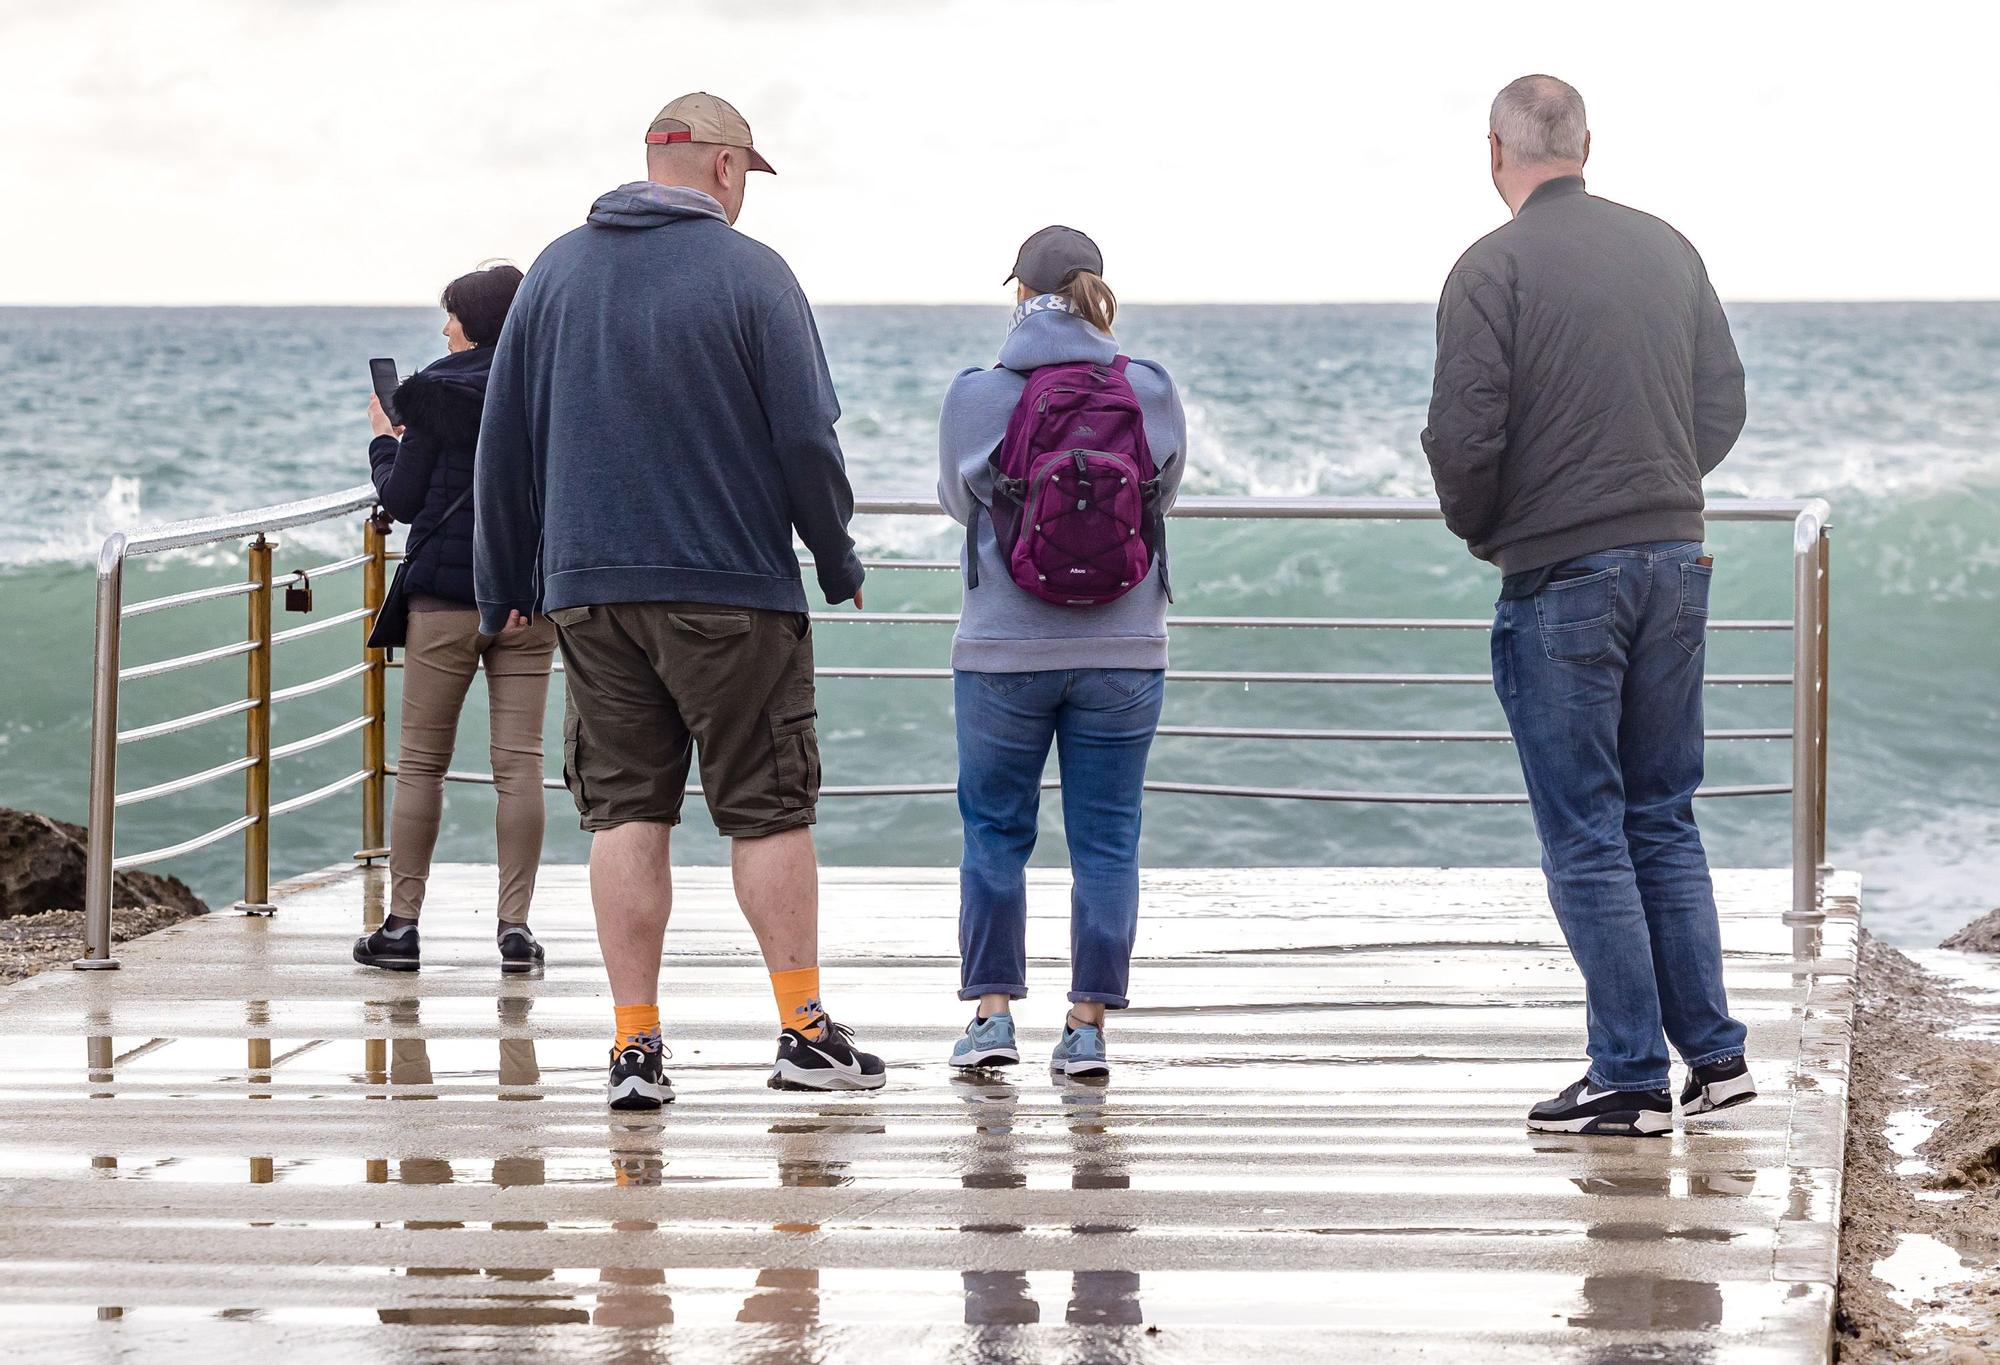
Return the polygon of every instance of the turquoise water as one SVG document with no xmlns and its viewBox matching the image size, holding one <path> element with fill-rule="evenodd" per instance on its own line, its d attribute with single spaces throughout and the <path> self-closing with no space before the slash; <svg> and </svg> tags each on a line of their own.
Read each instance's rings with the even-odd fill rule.
<svg viewBox="0 0 2000 1365">
<path fill-rule="evenodd" d="M 2000 865 L 2000 530 L 2000 304 L 1795 305 L 1731 309 L 1750 377 L 1750 424 L 1736 452 L 1710 481 L 1711 497 L 1825 495 L 1836 506 L 1831 848 L 1836 861 L 1867 872 L 1872 925 L 1890 939 L 1922 944 L 1993 904 Z M 0 650 L 8 686 L 0 711 L 0 802 L 81 820 L 86 786 L 93 554 L 108 529 L 329 491 L 365 480 L 366 358 L 393 354 L 409 367 L 440 353 L 436 313 L 420 309 L 0 310 Z M 1128 349 L 1165 361 L 1184 386 L 1191 428 L 1191 493 L 1427 495 L 1429 482 L 1417 441 L 1429 390 L 1430 310 L 1422 306 L 1133 307 L 1120 330 Z M 1436 525 L 1180 522 L 1174 536 L 1181 613 L 1485 616 L 1495 582 Z M 1536 856 L 1524 809 L 1338 805 L 1159 796 L 1150 800 L 1144 856 L 1155 865 L 1527 864 Z M 943 386 L 961 365 L 989 363 L 1005 325 L 1000 308 L 823 309 L 820 322 L 846 410 L 841 429 L 856 487 L 865 494 L 928 493 L 934 479 L 934 415 Z M 1164 738 L 1152 764 L 1156 779 L 1406 791 L 1518 789 L 1507 745 L 1309 744 Z M 1168 722 L 1371 728 L 1496 728 L 1503 722 L 1486 688 L 1180 685 L 1170 691 Z M 948 683 L 830 681 L 822 689 L 828 782 L 949 781 L 953 768 Z M 1484 670 L 1481 633 L 1184 630 L 1174 640 L 1177 666 L 1269 670 Z M 933 797 L 825 804 L 819 840 L 829 862 L 950 864 L 957 854 L 954 803 Z M 1733 617 L 1789 614 L 1789 532 L 1779 525 L 1717 525 L 1717 611 Z M 227 782 L 120 812 L 120 852 L 165 845 L 240 814 L 240 787 Z M 1718 864 L 1775 865 L 1787 856 L 1785 799 L 1708 802 L 1703 823 Z M 346 858 L 358 844 L 358 797 L 350 793 L 280 822 L 273 834 L 275 870 L 290 873 Z M 825 625 L 818 633 L 822 663 L 944 663 L 948 627 Z M 121 787 L 127 791 L 225 760 L 241 745 L 240 724 L 227 722 L 123 749 Z M 128 684 L 122 724 L 135 726 L 213 705 L 242 687 L 240 660 Z M 242 637 L 242 603 L 232 602 L 128 622 L 128 665 Z M 241 552 L 229 547 L 134 562 L 127 581 L 132 600 L 241 576 Z M 876 554 L 950 558 L 957 538 L 941 520 L 865 519 L 856 533 Z M 441 858 L 490 860 L 491 792 L 450 787 Z M 903 571 L 870 578 L 870 610 L 953 610 L 953 575 Z M 359 634 L 342 628 L 280 651 L 280 687 L 355 661 Z M 1711 726 L 1783 726 L 1789 694 L 1745 687 L 1711 692 Z M 1783 743 L 1712 745 L 1711 782 L 1784 781 Z M 1713 672 L 1787 670 L 1788 636 L 1728 633 L 1713 641 Z M 358 736 L 277 766 L 278 796 L 307 790 L 359 767 Z M 275 739 L 298 739 L 358 713 L 358 683 L 280 709 Z M 220 903 L 238 894 L 239 844 L 233 840 L 166 865 Z M 277 555 L 281 570 L 334 560 L 358 548 L 358 522 L 288 536 Z M 566 795 L 551 792 L 550 859 L 584 857 Z M 679 856 L 712 863 L 726 850 L 692 808 Z M 485 770 L 483 717 L 470 707 L 455 767 Z M 351 574 L 318 589 L 319 613 L 354 605 L 359 584 Z M 1059 824 L 1050 819 L 1041 860 L 1060 860 Z"/>
</svg>

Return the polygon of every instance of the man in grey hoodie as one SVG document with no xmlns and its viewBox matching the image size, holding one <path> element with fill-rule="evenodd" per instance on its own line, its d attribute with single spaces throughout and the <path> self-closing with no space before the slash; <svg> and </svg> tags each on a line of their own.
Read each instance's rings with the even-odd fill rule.
<svg viewBox="0 0 2000 1365">
<path fill-rule="evenodd" d="M 792 532 L 810 548 L 827 602 L 861 601 L 862 571 L 846 528 L 854 505 L 834 427 L 839 411 L 808 303 L 781 257 L 733 229 L 750 171 L 770 171 L 740 113 L 714 95 L 692 94 L 664 107 L 647 133 L 648 178 L 601 196 L 586 223 L 550 245 L 527 275 L 496 348 L 476 463 L 475 583 L 483 630 L 494 634 L 539 613 L 556 622 L 567 676 L 564 775 L 592 840 L 591 885 L 600 942 L 617 1010 L 608 1095 L 613 1108 L 653 1109 L 674 1096 L 663 1071 L 657 976 L 671 901 L 669 848 L 696 749 L 705 798 L 719 831 L 731 840 L 735 890 L 770 970 L 781 1025 L 774 1088 L 878 1089 L 886 1071 L 820 1008 L 816 855 L 811 835 L 819 784 L 812 643 Z"/>
</svg>

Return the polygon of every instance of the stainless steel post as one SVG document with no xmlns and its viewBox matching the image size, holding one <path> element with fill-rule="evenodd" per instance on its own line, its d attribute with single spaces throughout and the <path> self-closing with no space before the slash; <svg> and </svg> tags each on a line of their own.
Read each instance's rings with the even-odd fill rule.
<svg viewBox="0 0 2000 1365">
<path fill-rule="evenodd" d="M 114 888 L 115 815 L 122 583 L 127 537 L 121 532 L 109 536 L 100 550 L 96 603 L 85 904 L 85 956 L 71 963 L 75 969 L 116 969 L 120 963 L 111 955 Z"/>
<path fill-rule="evenodd" d="M 1794 618 L 1792 782 L 1792 899 L 1784 920 L 1797 926 L 1819 921 L 1818 871 L 1820 807 L 1818 789 L 1820 742 L 1820 648 L 1821 606 L 1819 548 L 1823 521 L 1811 511 L 1800 514 L 1794 526 Z"/>
<path fill-rule="evenodd" d="M 1822 876 L 1832 870 L 1827 857 L 1828 757 L 1829 731 L 1831 602 L 1830 591 L 1830 531 L 1822 525 L 1817 544 L 1819 617 L 1818 630 L 1816 792 L 1816 866 Z"/>
<path fill-rule="evenodd" d="M 245 814 L 255 819 L 244 831 L 244 894 L 236 908 L 246 914 L 269 914 L 275 912 L 269 896 L 270 764 L 272 653 L 272 566 L 275 543 L 260 533 L 247 549 L 249 580 L 258 586 L 248 594 L 248 630 L 254 647 L 247 657 L 247 699 L 255 704 L 245 713 L 246 755 L 253 762 L 245 771 Z"/>
</svg>

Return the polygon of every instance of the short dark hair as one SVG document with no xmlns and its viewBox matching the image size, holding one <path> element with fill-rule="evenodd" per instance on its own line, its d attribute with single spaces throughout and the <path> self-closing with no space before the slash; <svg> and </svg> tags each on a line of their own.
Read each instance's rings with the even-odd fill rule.
<svg viewBox="0 0 2000 1365">
<path fill-rule="evenodd" d="M 439 301 L 443 309 L 457 318 L 468 340 L 476 345 L 487 346 L 496 342 L 524 274 L 512 264 L 498 264 L 479 269 L 455 279 L 444 288 Z"/>
</svg>

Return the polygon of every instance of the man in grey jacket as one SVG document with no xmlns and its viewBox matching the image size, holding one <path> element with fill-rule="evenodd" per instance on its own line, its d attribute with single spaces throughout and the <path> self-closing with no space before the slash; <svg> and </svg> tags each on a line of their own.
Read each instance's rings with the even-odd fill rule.
<svg viewBox="0 0 2000 1365">
<path fill-rule="evenodd" d="M 1752 1099 L 1743 1026 L 1727 1013 L 1716 904 L 1691 800 L 1702 778 L 1704 642 L 1712 561 L 1703 551 L 1703 477 L 1726 456 L 1745 422 L 1744 377 L 1722 309 L 1698 253 L 1666 222 L 1586 193 L 1582 173 L 1590 143 L 1580 94 L 1551 76 L 1517 79 L 1493 101 L 1489 137 L 1492 178 L 1513 219 L 1472 246 L 1451 271 L 1440 297 L 1434 393 L 1423 441 L 1448 527 L 1504 575 L 1492 638 L 1493 675 L 1526 778 L 1552 904 L 1586 984 L 1589 1071 L 1529 1114 L 1530 1129 L 1590 1134 L 1667 1135 L 1673 1127 L 1668 1040 L 1690 1068 L 1681 1110 L 1690 1116 Z"/>
</svg>

